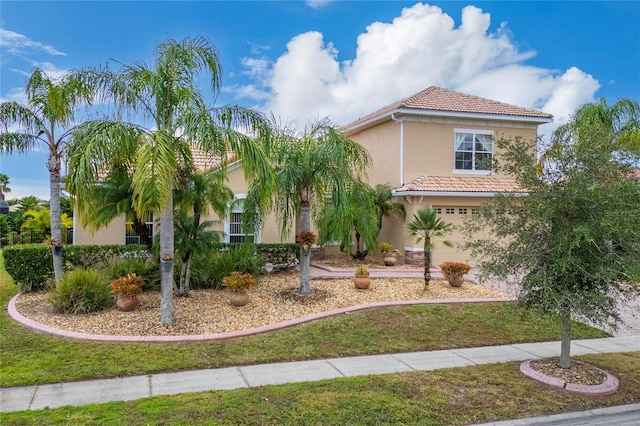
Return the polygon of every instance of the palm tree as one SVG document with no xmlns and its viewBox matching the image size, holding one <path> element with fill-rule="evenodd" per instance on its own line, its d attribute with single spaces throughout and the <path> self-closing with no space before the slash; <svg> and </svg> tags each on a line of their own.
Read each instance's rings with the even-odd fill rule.
<svg viewBox="0 0 640 426">
<path fill-rule="evenodd" d="M 573 116 L 571 121 L 561 126 L 554 132 L 552 149 L 559 149 L 563 142 L 569 138 L 578 143 L 604 143 L 610 146 L 603 147 L 603 152 L 609 152 L 613 151 L 619 154 L 631 153 L 640 154 L 640 106 L 637 102 L 627 98 L 621 99 L 609 106 L 603 97 L 598 103 L 591 103 L 581 106 Z M 552 155 L 551 151 L 547 156 Z"/>
<path fill-rule="evenodd" d="M 10 191 L 10 189 L 8 185 L 9 185 L 10 181 L 8 176 L 4 174 L 0 174 L 0 200 L 4 200 L 5 198 L 5 193 L 11 192 Z"/>
<path fill-rule="evenodd" d="M 133 201 L 133 191 L 132 187 L 133 181 L 133 165 L 131 160 L 127 160 L 125 163 L 113 164 L 99 184 L 86 189 L 92 190 L 91 198 L 92 202 L 87 205 L 85 213 L 81 217 L 82 224 L 93 231 L 107 225 L 115 218 L 123 215 L 131 221 L 133 231 L 139 236 L 142 243 L 146 245 L 148 252 L 152 251 L 153 240 L 147 227 L 145 217 L 138 214 L 135 209 Z"/>
<path fill-rule="evenodd" d="M 381 230 L 383 217 L 387 217 L 393 215 L 395 215 L 405 219 L 406 213 L 404 205 L 400 203 L 393 203 L 392 187 L 388 184 L 377 184 L 374 188 L 374 201 L 378 217 L 378 233 Z"/>
<path fill-rule="evenodd" d="M 424 208 L 417 211 L 412 220 L 406 227 L 410 235 L 416 237 L 416 242 L 424 241 L 424 270 L 425 290 L 427 290 L 431 277 L 430 271 L 432 258 L 432 251 L 434 246 L 433 241 L 434 238 L 441 238 L 453 231 L 453 225 L 444 221 L 437 216 L 437 211 L 432 208 Z M 448 247 L 452 247 L 452 243 L 446 240 L 442 243 Z"/>
<path fill-rule="evenodd" d="M 271 147 L 271 156 L 275 170 L 275 193 L 271 200 L 279 219 L 281 235 L 286 236 L 294 223 L 299 217 L 299 232 L 311 232 L 311 212 L 312 208 L 316 211 L 315 220 L 318 224 L 318 213 L 327 202 L 332 202 L 335 206 L 337 214 L 345 214 L 348 207 L 348 186 L 350 181 L 362 175 L 370 165 L 370 157 L 365 148 L 349 139 L 335 128 L 325 119 L 307 128 L 302 135 L 295 135 L 284 129 Z M 301 245 L 300 260 L 300 282 L 299 293 L 304 294 L 311 294 L 309 273 L 310 263 L 310 251 Z M 245 211 L 250 213 L 256 210 L 256 199 L 264 200 L 266 194 L 274 189 L 262 184 L 251 187 L 245 202 Z"/>
<path fill-rule="evenodd" d="M 270 129 L 267 121 L 253 110 L 237 106 L 207 107 L 201 90 L 197 86 L 199 74 L 204 73 L 207 77 L 214 101 L 221 88 L 221 68 L 217 50 L 208 38 L 200 37 L 180 40 L 168 40 L 158 45 L 154 52 L 155 61 L 152 67 L 140 62 L 123 66 L 117 74 L 107 70 L 92 70 L 100 79 L 104 94 L 115 101 L 118 110 L 148 121 L 149 126 L 115 120 L 101 120 L 86 122 L 74 134 L 74 145 L 69 155 L 69 190 L 76 195 L 80 211 L 84 211 L 91 202 L 91 186 L 99 184 L 101 171 L 110 169 L 110 165 L 122 158 L 123 153 L 134 152 L 135 166 L 132 177 L 133 203 L 138 214 L 143 215 L 149 212 L 160 215 L 160 259 L 174 259 L 174 219 L 173 194 L 178 185 L 179 170 L 186 170 L 191 173 L 194 167 L 191 147 L 195 146 L 204 152 L 227 158 L 227 151 L 234 151 L 243 161 L 244 172 L 249 182 L 257 176 L 268 185 L 272 180 L 269 162 L 261 146 L 254 138 L 263 139 L 267 137 Z M 173 266 L 171 262 L 170 268 L 162 269 L 160 320 L 163 324 L 175 323 L 173 297 Z"/>
<path fill-rule="evenodd" d="M 182 262 L 179 285 L 177 293 L 180 297 L 189 295 L 191 265 L 194 255 L 200 254 L 211 248 L 212 244 L 220 240 L 219 233 L 207 230 L 213 225 L 212 221 L 201 222 L 202 215 L 207 213 L 210 208 L 220 216 L 225 215 L 234 196 L 233 192 L 225 185 L 224 174 L 217 170 L 207 173 L 198 173 L 182 181 L 176 195 L 175 204 L 181 208 L 176 217 L 176 240 L 177 252 Z"/>
<path fill-rule="evenodd" d="M 318 224 L 319 230 L 319 244 L 336 240 L 340 241 L 341 251 L 349 251 L 354 260 L 361 260 L 367 256 L 369 249 L 375 249 L 377 245 L 376 238 L 379 232 L 379 221 L 377 209 L 375 203 L 375 192 L 367 183 L 358 180 L 348 184 L 347 209 L 338 209 L 334 203 L 327 203 L 321 212 Z M 354 234 L 356 249 L 355 254 L 351 252 Z M 361 239 L 367 249 L 361 250 Z"/>
<path fill-rule="evenodd" d="M 58 245 L 63 241 L 60 217 L 60 203 L 61 165 L 64 147 L 73 129 L 74 115 L 76 109 L 82 105 L 91 105 L 95 92 L 95 83 L 89 78 L 90 74 L 80 71 L 69 73 L 59 79 L 50 79 L 42 69 L 35 69 L 30 75 L 25 88 L 28 105 L 24 106 L 16 102 L 3 102 L 0 106 L 0 152 L 7 153 L 34 151 L 40 143 L 47 147 L 49 153 L 47 167 L 49 171 L 50 185 L 51 235 Z M 54 275 L 57 282 L 61 279 L 63 270 L 62 253 L 52 248 Z M 55 131 L 67 128 L 57 137 Z"/>
</svg>

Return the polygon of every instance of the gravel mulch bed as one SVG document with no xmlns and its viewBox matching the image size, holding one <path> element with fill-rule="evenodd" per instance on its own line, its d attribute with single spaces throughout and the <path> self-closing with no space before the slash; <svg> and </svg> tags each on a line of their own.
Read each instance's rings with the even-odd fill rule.
<svg viewBox="0 0 640 426">
<path fill-rule="evenodd" d="M 507 297 L 504 294 L 467 281 L 461 288 L 451 287 L 446 281 L 432 280 L 429 291 L 424 292 L 424 279 L 372 279 L 369 290 L 355 290 L 352 279 L 311 281 L 312 296 L 297 296 L 299 274 L 294 271 L 273 273 L 270 277 L 258 277 L 257 286 L 249 290 L 250 300 L 246 306 L 238 309 L 230 305 L 227 291 L 203 290 L 193 290 L 188 298 L 174 298 L 176 323 L 169 326 L 162 325 L 159 320 L 160 293 L 156 292 L 145 293 L 139 296 L 140 304 L 133 312 L 121 312 L 114 306 L 104 311 L 90 314 L 76 315 L 55 313 L 43 293 L 28 293 L 20 295 L 16 303 L 17 310 L 24 316 L 40 323 L 64 330 L 86 333 L 125 336 L 173 336 L 211 334 L 249 329 L 273 324 L 339 308 L 375 302 L 420 300 L 425 299 L 454 299 Z"/>
</svg>

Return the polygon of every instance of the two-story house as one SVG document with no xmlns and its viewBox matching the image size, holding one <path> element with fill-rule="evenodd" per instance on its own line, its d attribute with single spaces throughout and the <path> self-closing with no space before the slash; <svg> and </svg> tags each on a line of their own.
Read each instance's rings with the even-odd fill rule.
<svg viewBox="0 0 640 426">
<path fill-rule="evenodd" d="M 379 241 L 389 241 L 397 248 L 403 249 L 406 263 L 422 263 L 423 247 L 406 233 L 405 227 L 418 209 L 428 206 L 436 207 L 443 220 L 458 225 L 480 205 L 498 192 L 516 190 L 515 181 L 493 173 L 491 165 L 495 152 L 493 138 L 519 136 L 532 140 L 536 140 L 538 126 L 551 121 L 551 115 L 541 112 L 436 87 L 430 87 L 425 90 L 394 103 L 343 126 L 343 131 L 353 140 L 364 146 L 371 154 L 373 165 L 369 173 L 370 184 L 387 183 L 392 185 L 395 202 L 403 203 L 408 214 L 405 220 L 394 217 L 385 218 Z M 246 235 L 241 222 L 242 202 L 248 187 L 239 161 L 228 168 L 228 185 L 237 196 L 229 214 L 224 218 L 206 217 L 219 222 L 217 229 L 224 232 L 224 240 L 228 242 L 241 242 L 248 237 L 255 241 L 269 243 L 281 241 L 275 216 L 266 218 L 259 235 Z M 140 242 L 126 217 L 116 218 L 107 226 L 92 234 L 79 223 L 76 216 L 74 226 L 74 244 L 119 244 Z M 447 260 L 474 261 L 455 246 L 464 241 L 460 231 L 456 231 L 447 239 L 454 243 L 454 248 L 448 248 L 436 241 L 433 260 L 434 264 Z M 200 170 L 209 170 L 218 166 L 219 160 L 194 151 L 194 161 Z M 147 224 L 151 235 L 155 230 L 154 219 L 150 216 Z M 337 247 L 327 247 L 326 253 L 339 252 Z M 292 242 L 295 234 L 292 230 L 287 241 Z"/>
<path fill-rule="evenodd" d="M 492 171 L 492 160 L 496 154 L 493 140 L 498 137 L 511 138 L 519 136 L 527 140 L 536 140 L 538 126 L 553 121 L 549 114 L 432 86 L 418 93 L 398 101 L 343 126 L 343 130 L 349 138 L 364 146 L 372 156 L 373 164 L 369 179 L 371 185 L 389 183 L 393 188 L 394 201 L 404 204 L 407 214 L 405 221 L 395 217 L 385 218 L 379 239 L 391 242 L 395 247 L 404 249 L 405 263 L 422 263 L 423 247 L 406 233 L 405 227 L 418 209 L 430 206 L 436 209 L 443 220 L 458 226 L 484 202 L 497 193 L 518 190 L 512 179 L 496 174 Z M 456 246 L 464 241 L 461 232 L 457 230 L 447 239 L 455 245 L 449 249 L 436 240 L 433 255 L 434 265 L 443 261 L 474 261 Z"/>
</svg>

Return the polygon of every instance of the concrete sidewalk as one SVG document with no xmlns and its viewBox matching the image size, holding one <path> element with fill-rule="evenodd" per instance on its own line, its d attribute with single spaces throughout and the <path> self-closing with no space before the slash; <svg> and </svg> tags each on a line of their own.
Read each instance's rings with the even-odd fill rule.
<svg viewBox="0 0 640 426">
<path fill-rule="evenodd" d="M 416 371 L 425 371 L 481 364 L 496 363 L 559 356 L 560 342 L 544 342 L 461 349 L 337 358 L 283 363 L 243 366 L 97 380 L 22 387 L 0 388 L 0 412 L 8 412 L 60 407 L 67 405 L 75 406 L 113 401 L 125 401 L 160 395 L 166 395 L 213 390 L 224 390 L 290 383 L 316 381 L 343 377 Z M 572 342 L 571 353 L 577 355 L 636 351 L 640 350 L 640 339 L 634 336 L 597 339 L 576 340 Z"/>
</svg>

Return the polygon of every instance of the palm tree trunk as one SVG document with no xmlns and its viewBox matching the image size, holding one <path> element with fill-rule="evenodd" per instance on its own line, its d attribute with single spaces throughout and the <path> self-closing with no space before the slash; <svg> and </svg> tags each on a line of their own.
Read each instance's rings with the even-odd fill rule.
<svg viewBox="0 0 640 426">
<path fill-rule="evenodd" d="M 570 312 L 568 308 L 564 308 L 561 314 L 562 319 L 561 334 L 561 343 L 560 368 L 570 368 L 571 364 L 570 357 L 571 331 L 571 321 Z"/>
<path fill-rule="evenodd" d="M 160 221 L 160 255 L 162 260 L 166 256 L 170 255 L 172 260 L 170 270 L 165 271 L 161 266 L 161 293 L 160 320 L 162 324 L 171 324 L 175 323 L 173 295 L 174 280 L 173 275 L 174 238 L 173 209 L 173 195 L 170 194 L 161 216 Z"/>
<path fill-rule="evenodd" d="M 53 265 L 55 281 L 59 283 L 62 278 L 63 268 L 62 249 L 56 250 L 57 246 L 62 247 L 63 240 L 62 235 L 61 217 L 60 196 L 60 158 L 58 154 L 51 151 L 48 166 L 50 177 L 50 220 L 51 236 L 55 243 L 51 248 L 52 252 Z"/>
<path fill-rule="evenodd" d="M 310 281 L 310 248 L 306 250 L 300 244 L 300 281 L 299 294 L 311 294 Z M 310 219 L 309 204 L 302 201 L 300 216 L 300 232 L 310 232 Z"/>
<path fill-rule="evenodd" d="M 425 291 L 429 289 L 429 285 L 431 277 L 430 271 L 431 267 L 432 257 L 432 253 L 430 249 L 430 240 L 425 237 L 424 252 L 424 279 L 425 285 L 424 287 Z"/>
</svg>

